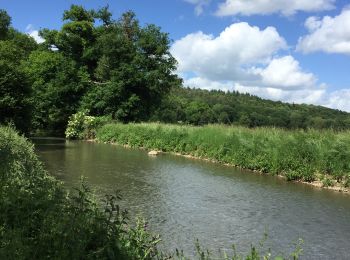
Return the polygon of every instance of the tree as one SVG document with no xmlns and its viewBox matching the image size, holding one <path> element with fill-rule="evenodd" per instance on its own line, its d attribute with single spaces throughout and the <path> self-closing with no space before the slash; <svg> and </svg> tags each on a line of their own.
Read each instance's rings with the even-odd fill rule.
<svg viewBox="0 0 350 260">
<path fill-rule="evenodd" d="M 140 27 L 134 13 L 128 12 L 123 14 L 121 19 L 105 29 L 96 40 L 96 44 L 97 52 L 99 57 L 94 75 L 93 75 L 97 81 L 83 101 L 83 107 L 88 109 L 94 114 L 98 115 L 107 114 L 111 114 L 113 118 L 126 122 L 133 121 L 147 120 L 154 111 L 159 105 L 162 99 L 170 90 L 174 86 L 178 86 L 181 82 L 177 76 L 173 73 L 176 68 L 176 61 L 171 55 L 169 50 L 170 41 L 166 33 L 161 32 L 160 28 L 154 25 L 148 25 L 143 28 Z"/>
<path fill-rule="evenodd" d="M 14 123 L 19 130 L 27 132 L 30 126 L 31 106 L 29 99 L 31 93 L 31 89 L 27 79 L 20 65 L 20 63 L 23 58 L 23 54 L 20 48 L 19 48 L 10 41 L 0 41 L 0 123 Z"/>
<path fill-rule="evenodd" d="M 10 26 L 11 22 L 11 18 L 5 10 L 1 9 L 0 10 L 0 40 L 2 40 L 6 39 Z"/>
<path fill-rule="evenodd" d="M 33 93 L 32 101 L 35 105 L 33 113 L 33 124 L 35 129 L 45 129 L 52 132 L 59 133 L 63 133 L 66 127 L 69 116 L 77 111 L 79 103 L 89 84 L 89 77 L 84 67 L 78 67 L 76 62 L 58 52 L 48 51 L 33 51 L 25 65 L 25 71 L 31 82 Z"/>
</svg>

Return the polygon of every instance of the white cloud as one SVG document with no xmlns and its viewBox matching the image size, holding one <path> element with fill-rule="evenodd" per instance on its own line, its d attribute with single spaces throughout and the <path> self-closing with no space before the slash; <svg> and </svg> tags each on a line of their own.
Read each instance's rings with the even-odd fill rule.
<svg viewBox="0 0 350 260">
<path fill-rule="evenodd" d="M 210 80 L 205 78 L 199 77 L 194 77 L 184 80 L 184 85 L 187 86 L 194 88 L 197 88 L 209 90 L 214 90 L 231 91 L 233 90 L 231 82 L 213 81 Z"/>
<path fill-rule="evenodd" d="M 45 41 L 41 36 L 40 38 L 38 30 L 35 30 L 33 26 L 34 25 L 29 24 L 26 28 L 26 33 L 33 38 L 34 38 L 34 40 L 38 43 L 42 43 Z"/>
<path fill-rule="evenodd" d="M 202 14 L 204 10 L 204 9 L 208 4 L 209 6 L 209 4 L 211 0 L 184 0 L 184 1 L 189 3 L 195 5 L 195 14 L 198 16 Z"/>
<path fill-rule="evenodd" d="M 225 2 L 220 4 L 218 9 L 216 13 L 218 16 L 241 15 L 263 15 L 275 13 L 279 13 L 283 15 L 288 16 L 292 15 L 300 11 L 311 12 L 318 11 L 334 9 L 335 0 L 226 0 Z"/>
<path fill-rule="evenodd" d="M 179 63 L 178 72 L 185 75 L 189 73 L 193 76 L 185 78 L 193 78 L 192 83 L 197 86 L 200 79 L 207 79 L 211 81 L 238 83 L 244 85 L 252 85 L 261 87 L 265 87 L 287 89 L 311 88 L 317 85 L 317 79 L 313 74 L 304 72 L 297 61 L 291 56 L 275 57 L 278 52 L 287 48 L 286 42 L 278 33 L 274 27 L 268 27 L 263 30 L 243 22 L 233 24 L 227 28 L 217 37 L 199 32 L 190 34 L 175 42 L 171 48 L 172 53 Z M 218 84 L 213 88 L 218 88 Z"/>
<path fill-rule="evenodd" d="M 289 88 L 295 89 L 298 88 L 309 88 L 315 86 L 317 80 L 312 73 L 307 73 L 303 72 L 299 64 L 299 62 L 289 55 L 279 58 L 273 59 L 265 69 L 263 69 L 260 73 L 262 77 L 262 82 L 269 87 L 282 88 L 288 89 Z"/>
<path fill-rule="evenodd" d="M 350 96 L 350 90 L 346 90 L 329 93 L 325 84 L 318 83 L 317 77 L 312 73 L 304 71 L 298 61 L 291 55 L 280 55 L 288 48 L 286 42 L 272 26 L 263 30 L 245 23 L 236 23 L 228 27 L 217 37 L 200 32 L 190 34 L 175 42 L 171 48 L 172 55 L 179 61 L 178 74 L 184 77 L 184 85 L 190 87 L 228 91 L 236 91 L 253 94 L 264 98 L 289 102 L 300 103 L 317 104 L 350 111 L 350 106 L 345 102 Z"/>
<path fill-rule="evenodd" d="M 309 34 L 300 38 L 298 43 L 297 50 L 307 53 L 319 51 L 323 51 L 329 53 L 337 53 L 346 54 L 350 55 L 350 9 L 344 9 L 339 15 L 334 17 L 326 16 L 322 19 L 315 17 L 311 17 L 306 20 L 305 25 L 308 30 L 309 30 Z"/>
<path fill-rule="evenodd" d="M 178 72 L 193 72 L 200 76 L 204 76 L 210 79 L 231 80 L 252 80 L 257 77 L 253 72 L 246 68 L 253 64 L 267 64 L 278 50 L 287 48 L 286 42 L 278 33 L 274 27 L 268 27 L 263 30 L 243 22 L 233 24 L 227 28 L 217 37 L 199 32 L 190 34 L 175 42 L 171 48 L 172 55 L 179 61 Z"/>
<path fill-rule="evenodd" d="M 330 107 L 336 109 L 342 110 L 350 112 L 350 101 L 349 103 L 350 97 L 350 88 L 348 89 L 343 89 L 332 92 L 329 94 L 325 103 L 325 106 Z"/>
</svg>

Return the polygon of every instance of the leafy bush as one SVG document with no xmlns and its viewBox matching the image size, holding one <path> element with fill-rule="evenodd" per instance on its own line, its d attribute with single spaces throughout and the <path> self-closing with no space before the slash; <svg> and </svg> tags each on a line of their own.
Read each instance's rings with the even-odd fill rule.
<svg viewBox="0 0 350 260">
<path fill-rule="evenodd" d="M 111 120 L 107 117 L 97 117 L 89 116 L 87 115 L 88 111 L 84 110 L 86 111 L 81 111 L 74 114 L 70 117 L 68 123 L 67 128 L 65 132 L 66 138 L 71 139 L 91 139 L 95 138 L 96 133 L 96 129 Z"/>
</svg>

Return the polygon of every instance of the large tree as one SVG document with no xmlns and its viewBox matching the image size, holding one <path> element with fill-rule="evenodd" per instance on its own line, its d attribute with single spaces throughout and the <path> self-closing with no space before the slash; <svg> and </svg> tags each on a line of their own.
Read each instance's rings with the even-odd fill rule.
<svg viewBox="0 0 350 260">
<path fill-rule="evenodd" d="M 172 87 L 180 85 L 181 81 L 174 73 L 176 66 L 176 61 L 171 55 L 169 51 L 170 41 L 166 33 L 161 32 L 160 28 L 154 25 L 140 26 L 133 12 L 127 12 L 116 22 L 106 25 L 99 29 L 100 34 L 96 41 L 96 47 L 98 55 L 97 67 L 93 76 L 94 80 L 94 86 L 84 99 L 83 106 L 89 109 L 93 113 L 98 115 L 105 114 L 110 114 L 115 118 L 122 121 L 132 121 L 147 120 L 153 111 L 158 107 L 163 96 L 169 92 Z"/>
<path fill-rule="evenodd" d="M 31 83 L 33 92 L 32 99 L 34 105 L 33 116 L 33 125 L 35 129 L 44 129 L 61 134 L 65 129 L 69 116 L 77 111 L 79 104 L 81 98 L 85 92 L 89 83 L 89 77 L 84 67 L 78 67 L 75 61 L 68 57 L 63 56 L 61 53 L 53 51 L 33 51 L 25 64 L 25 71 Z"/>
<path fill-rule="evenodd" d="M 30 104 L 31 87 L 25 74 L 23 69 L 22 62 L 27 59 L 30 52 L 34 50 L 37 46 L 34 40 L 30 37 L 17 31 L 10 26 L 11 18 L 4 10 L 0 10 L 0 123 L 13 123 L 19 130 L 28 131 L 30 126 L 31 114 L 31 102 Z"/>
</svg>

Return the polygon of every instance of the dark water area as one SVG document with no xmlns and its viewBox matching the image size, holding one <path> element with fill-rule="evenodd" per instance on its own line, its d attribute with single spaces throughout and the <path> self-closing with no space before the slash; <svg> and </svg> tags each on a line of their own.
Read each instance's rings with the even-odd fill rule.
<svg viewBox="0 0 350 260">
<path fill-rule="evenodd" d="M 148 220 L 150 229 L 162 237 L 161 247 L 167 251 L 179 248 L 190 255 L 194 252 L 194 244 L 197 237 L 204 248 L 229 250 L 234 243 L 239 252 L 247 252 L 252 244 L 258 244 L 265 232 L 269 233 L 265 246 L 271 248 L 273 252 L 291 253 L 294 247 L 293 243 L 300 238 L 304 239 L 302 259 L 350 259 L 350 195 L 321 189 L 301 184 L 289 183 L 274 176 L 265 176 L 217 164 L 167 154 L 156 157 L 149 157 L 145 151 L 104 144 L 46 138 L 44 139 L 33 139 L 38 153 L 49 172 L 65 183 L 68 188 L 78 186 L 81 176 L 84 176 L 89 184 L 100 196 L 120 190 L 123 197 L 121 204 L 128 209 L 133 217 L 139 215 Z"/>
</svg>

